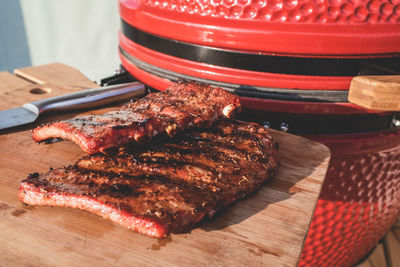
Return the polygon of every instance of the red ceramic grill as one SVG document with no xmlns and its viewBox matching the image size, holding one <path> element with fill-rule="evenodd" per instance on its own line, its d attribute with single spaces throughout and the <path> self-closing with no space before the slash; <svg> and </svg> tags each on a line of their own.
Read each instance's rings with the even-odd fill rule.
<svg viewBox="0 0 400 267">
<path fill-rule="evenodd" d="M 355 75 L 370 74 L 379 75 L 400 74 L 400 0 L 142 0 L 120 0 L 120 12 L 122 23 L 119 39 L 121 64 L 135 78 L 158 90 L 163 90 L 173 82 L 182 79 L 193 80 L 221 87 L 240 96 L 245 111 L 242 118 L 260 122 L 267 126 L 302 135 L 325 144 L 331 149 L 332 158 L 325 182 L 318 202 L 299 265 L 304 266 L 349 266 L 356 263 L 370 251 L 382 237 L 400 214 L 400 138 L 399 121 L 396 113 L 367 110 L 348 103 L 347 96 L 350 81 Z"/>
</svg>

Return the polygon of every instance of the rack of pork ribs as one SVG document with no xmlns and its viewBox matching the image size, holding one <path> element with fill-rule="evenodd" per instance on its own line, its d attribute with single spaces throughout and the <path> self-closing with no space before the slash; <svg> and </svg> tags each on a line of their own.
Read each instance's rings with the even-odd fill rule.
<svg viewBox="0 0 400 267">
<path fill-rule="evenodd" d="M 177 83 L 163 92 L 152 93 L 137 101 L 128 103 L 101 115 L 89 115 L 42 125 L 33 130 L 33 140 L 41 142 L 56 138 L 67 139 L 73 141 L 89 154 L 70 166 L 50 170 L 43 174 L 33 173 L 20 183 L 19 199 L 27 204 L 36 205 L 65 206 L 85 210 L 109 219 L 135 231 L 155 237 L 164 237 L 170 233 L 176 233 L 188 231 L 203 218 L 210 217 L 236 200 L 257 190 L 271 177 L 278 166 L 276 147 L 268 130 L 258 124 L 239 121 L 232 118 L 236 112 L 240 112 L 240 104 L 237 97 L 221 89 L 198 83 Z"/>
</svg>

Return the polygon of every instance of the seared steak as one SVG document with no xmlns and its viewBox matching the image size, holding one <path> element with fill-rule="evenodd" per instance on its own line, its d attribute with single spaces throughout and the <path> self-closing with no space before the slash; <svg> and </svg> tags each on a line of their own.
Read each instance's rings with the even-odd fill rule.
<svg viewBox="0 0 400 267">
<path fill-rule="evenodd" d="M 93 115 L 77 117 L 72 119 L 45 124 L 33 129 L 32 136 L 35 141 L 40 142 L 55 138 L 67 139 L 76 143 L 85 151 L 90 154 L 102 152 L 111 147 L 119 147 L 130 143 L 143 142 L 151 139 L 158 134 L 166 134 L 170 136 L 189 128 L 209 126 L 216 120 L 225 117 L 231 118 L 236 110 L 240 109 L 240 104 L 238 98 L 220 88 L 214 88 L 208 85 L 193 83 L 182 83 L 171 86 L 167 91 L 150 94 L 136 102 L 130 102 L 122 107 L 100 115 Z"/>
<path fill-rule="evenodd" d="M 52 170 L 42 175 L 36 174 L 31 175 L 21 183 L 19 195 L 20 200 L 28 204 L 37 205 L 68 206 L 89 211 L 126 226 L 141 233 L 156 237 L 163 237 L 169 233 L 186 231 L 206 216 L 212 217 L 215 212 L 259 188 L 272 175 L 278 164 L 275 147 L 270 134 L 266 129 L 256 124 L 230 120 L 215 121 L 212 127 L 183 132 L 179 138 L 170 138 L 130 151 L 122 150 L 117 154 L 109 156 L 98 154 L 82 158 L 73 166 Z"/>
</svg>

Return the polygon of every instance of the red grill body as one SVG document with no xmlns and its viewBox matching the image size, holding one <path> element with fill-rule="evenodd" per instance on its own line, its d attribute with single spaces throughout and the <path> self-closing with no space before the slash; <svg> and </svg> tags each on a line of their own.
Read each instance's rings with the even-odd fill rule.
<svg viewBox="0 0 400 267">
<path fill-rule="evenodd" d="M 191 79 L 223 87 L 238 94 L 245 109 L 254 112 L 268 120 L 271 113 L 283 113 L 287 116 L 326 117 L 327 124 L 333 114 L 344 120 L 352 116 L 364 116 L 365 121 L 397 115 L 363 109 L 347 102 L 347 92 L 351 78 L 364 71 L 390 70 L 391 74 L 400 74 L 400 0 L 220 0 L 216 1 L 198 0 L 120 0 L 122 27 L 119 38 L 121 62 L 124 68 L 137 79 L 158 90 L 164 90 L 174 81 L 180 78 Z M 305 244 L 299 266 L 350 266 L 356 263 L 370 251 L 389 229 L 400 213 L 400 130 L 388 126 L 375 129 L 329 133 L 319 133 L 319 125 L 311 125 L 309 131 L 300 135 L 323 143 L 331 149 L 332 158 Z M 277 71 L 270 67 L 277 63 Z"/>
<path fill-rule="evenodd" d="M 400 207 L 400 131 L 396 131 L 378 132 L 366 134 L 323 136 L 309 136 L 310 138 L 325 144 L 331 149 L 332 155 L 330 164 L 305 244 L 299 266 L 353 266 L 371 250 L 390 228 L 399 215 Z"/>
</svg>

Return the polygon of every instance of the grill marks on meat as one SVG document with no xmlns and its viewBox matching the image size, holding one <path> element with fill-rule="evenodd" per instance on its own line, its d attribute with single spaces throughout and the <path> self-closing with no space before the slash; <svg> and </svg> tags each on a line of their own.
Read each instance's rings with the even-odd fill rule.
<svg viewBox="0 0 400 267">
<path fill-rule="evenodd" d="M 38 205 L 64 206 L 86 210 L 123 225 L 138 232 L 156 237 L 162 237 L 169 233 L 172 225 L 177 229 L 186 230 L 191 224 L 201 220 L 209 209 L 210 203 L 204 201 L 204 192 L 184 183 L 173 183 L 167 177 L 157 176 L 148 177 L 144 176 L 123 176 L 107 173 L 99 173 L 81 170 L 73 166 L 62 169 L 56 169 L 36 178 L 29 178 L 21 183 L 19 198 L 27 204 Z M 208 194 L 207 199 L 213 200 L 212 196 Z"/>
<path fill-rule="evenodd" d="M 142 143 L 151 139 L 158 134 L 173 136 L 185 129 L 197 127 L 208 127 L 214 121 L 224 117 L 231 118 L 240 107 L 238 98 L 220 88 L 214 88 L 207 85 L 195 83 L 182 83 L 171 86 L 167 91 L 150 94 L 136 102 L 129 103 L 124 106 L 101 115 L 91 115 L 78 117 L 68 120 L 60 121 L 42 125 L 33 130 L 32 134 L 34 141 L 41 142 L 55 138 L 69 139 L 79 145 L 86 152 L 91 154 L 102 152 L 111 147 L 119 147 L 131 143 Z"/>
<path fill-rule="evenodd" d="M 119 223 L 141 233 L 157 237 L 162 237 L 169 233 L 186 231 L 203 218 L 213 216 L 215 212 L 259 188 L 273 173 L 277 166 L 276 152 L 271 136 L 267 130 L 256 124 L 230 120 L 222 120 L 214 123 L 211 129 L 194 130 L 186 132 L 177 138 L 173 138 L 161 143 L 152 143 L 145 147 L 131 151 L 120 151 L 117 155 L 107 156 L 100 154 L 83 157 L 75 165 L 64 168 L 52 170 L 42 175 L 32 175 L 21 183 L 19 198 L 26 204 L 64 206 L 84 209 Z"/>
</svg>

